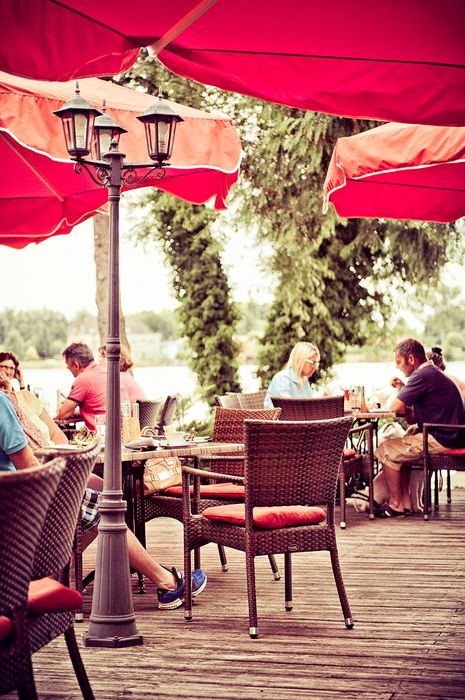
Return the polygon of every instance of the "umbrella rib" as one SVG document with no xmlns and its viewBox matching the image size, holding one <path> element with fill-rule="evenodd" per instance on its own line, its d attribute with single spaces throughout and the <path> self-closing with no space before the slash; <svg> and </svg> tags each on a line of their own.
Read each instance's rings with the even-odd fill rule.
<svg viewBox="0 0 465 700">
<path fill-rule="evenodd" d="M 214 4 L 218 1 L 216 0 L 202 0 L 198 4 L 169 29 L 155 42 L 147 47 L 150 53 L 156 56 L 170 43 L 180 34 L 192 24 L 206 11 Z"/>
<path fill-rule="evenodd" d="M 62 203 L 64 202 L 64 198 L 43 175 L 25 159 L 18 149 L 14 146 L 12 142 L 5 138 L 4 134 L 0 131 L 0 136 L 6 144 L 24 164 L 30 171 L 34 173 L 39 180 L 48 188 L 50 192 L 54 194 L 57 199 Z"/>
</svg>

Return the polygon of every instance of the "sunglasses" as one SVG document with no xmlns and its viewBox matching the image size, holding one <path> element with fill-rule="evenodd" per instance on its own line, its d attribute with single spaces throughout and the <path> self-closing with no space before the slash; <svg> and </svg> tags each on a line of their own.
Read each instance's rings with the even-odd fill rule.
<svg viewBox="0 0 465 700">
<path fill-rule="evenodd" d="M 15 371 L 15 366 L 6 365 L 4 364 L 0 364 L 0 369 Z"/>
<path fill-rule="evenodd" d="M 307 359 L 305 362 L 316 368 L 319 367 L 319 361 L 317 360 L 312 360 Z"/>
</svg>

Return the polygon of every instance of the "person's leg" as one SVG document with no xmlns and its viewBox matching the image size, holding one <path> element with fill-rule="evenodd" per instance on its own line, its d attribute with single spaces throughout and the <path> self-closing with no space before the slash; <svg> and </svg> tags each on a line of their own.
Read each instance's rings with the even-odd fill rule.
<svg viewBox="0 0 465 700">
<path fill-rule="evenodd" d="M 402 509 L 410 511 L 412 507 L 410 495 L 410 481 L 411 469 L 409 465 L 404 465 L 400 472 L 401 496 Z"/>
<path fill-rule="evenodd" d="M 387 464 L 383 463 L 383 472 L 385 476 L 389 494 L 389 499 L 388 504 L 390 508 L 397 512 L 403 511 L 402 494 L 401 473 L 400 469 L 393 469 L 387 466 Z"/>
<path fill-rule="evenodd" d="M 128 529 L 127 534 L 129 561 L 132 568 L 141 573 L 151 580 L 157 587 L 167 590 L 174 590 L 177 586 L 177 582 L 171 570 L 168 570 L 157 563 L 148 553 L 141 544 L 132 531 Z"/>
</svg>

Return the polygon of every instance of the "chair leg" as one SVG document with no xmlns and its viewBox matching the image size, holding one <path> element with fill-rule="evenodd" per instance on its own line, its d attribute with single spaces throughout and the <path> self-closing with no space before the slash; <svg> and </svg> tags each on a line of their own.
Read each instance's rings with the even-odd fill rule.
<svg viewBox="0 0 465 700">
<path fill-rule="evenodd" d="M 270 564 L 274 579 L 276 580 L 280 580 L 281 576 L 280 575 L 279 569 L 274 555 L 268 555 L 269 562 Z"/>
<path fill-rule="evenodd" d="M 285 577 L 285 609 L 289 611 L 293 609 L 292 594 L 292 565 L 291 554 L 288 552 L 284 553 Z"/>
<path fill-rule="evenodd" d="M 184 595 L 184 618 L 188 621 L 192 620 L 192 588 L 191 553 L 185 534 L 184 545 L 184 580 L 185 584 Z M 198 547 L 194 552 L 198 554 Z"/>
<path fill-rule="evenodd" d="M 450 504 L 451 502 L 451 473 L 448 469 L 447 471 L 447 503 Z"/>
<path fill-rule="evenodd" d="M 201 565 L 200 548 L 196 547 L 194 550 L 194 569 L 201 569 Z"/>
<path fill-rule="evenodd" d="M 435 511 L 439 510 L 439 472 L 437 469 L 434 473 L 434 509 Z"/>
<path fill-rule="evenodd" d="M 249 634 L 252 639 L 258 638 L 258 622 L 256 598 L 255 566 L 254 556 L 248 551 L 246 551 L 246 567 L 247 585 L 248 597 L 249 619 Z"/>
<path fill-rule="evenodd" d="M 75 586 L 76 590 L 82 594 L 83 589 L 82 574 L 83 570 L 82 555 L 82 539 L 80 529 L 80 524 L 78 524 L 75 535 L 73 546 L 74 568 Z M 83 622 L 83 607 L 81 603 L 81 607 L 75 611 L 74 618 L 76 622 Z"/>
<path fill-rule="evenodd" d="M 19 700 L 38 700 L 33 671 L 32 660 L 29 656 L 29 659 L 27 665 L 24 676 L 20 684 L 17 689 L 17 693 Z"/>
<path fill-rule="evenodd" d="M 345 489 L 345 475 L 343 466 L 341 465 L 339 473 L 339 488 L 340 510 L 340 528 L 345 530 L 346 526 L 346 512 Z"/>
<path fill-rule="evenodd" d="M 337 548 L 336 544 L 334 543 L 330 550 L 331 562 L 336 585 L 344 617 L 345 626 L 349 629 L 353 628 L 354 624 L 353 622 L 349 604 L 344 585 L 339 560 Z"/>
<path fill-rule="evenodd" d="M 76 676 L 78 680 L 84 700 L 94 700 L 94 695 L 81 657 L 75 634 L 74 627 L 70 626 L 65 632 L 65 639 Z"/>
<path fill-rule="evenodd" d="M 425 521 L 429 520 L 430 511 L 431 495 L 431 474 L 428 468 L 424 467 L 423 490 L 423 516 Z"/>
<path fill-rule="evenodd" d="M 225 571 L 224 572 L 228 571 L 228 566 L 227 559 L 224 546 L 220 544 L 217 545 L 222 571 Z M 199 568 L 201 567 L 197 567 L 195 568 Z"/>
</svg>

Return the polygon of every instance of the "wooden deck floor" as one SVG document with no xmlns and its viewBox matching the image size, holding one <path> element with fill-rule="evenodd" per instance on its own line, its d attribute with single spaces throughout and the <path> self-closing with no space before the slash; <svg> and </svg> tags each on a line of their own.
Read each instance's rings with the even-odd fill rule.
<svg viewBox="0 0 465 700">
<path fill-rule="evenodd" d="M 273 582 L 266 558 L 258 559 L 259 640 L 249 640 L 243 555 L 229 550 L 230 571 L 221 573 L 215 546 L 204 547 L 203 564 L 209 575 L 208 587 L 195 604 L 193 623 L 184 622 L 182 608 L 168 613 L 156 610 L 154 591 L 134 598 L 139 629 L 144 636 L 145 646 L 114 650 L 82 648 L 82 654 L 96 697 L 102 700 L 161 698 L 255 698 L 287 700 L 292 698 L 390 700 L 465 698 L 465 546 L 465 489 L 454 489 L 452 506 L 445 506 L 426 524 L 421 517 L 369 521 L 350 507 L 348 528 L 337 536 L 344 577 L 356 627 L 349 631 L 344 626 L 327 553 L 303 554 L 294 556 L 294 611 L 283 611 L 283 581 Z M 42 699 L 81 698 L 62 638 L 35 655 L 35 673 L 39 694 Z M 160 519 L 149 524 L 149 551 L 163 563 L 181 565 L 181 526 L 173 521 Z M 90 612 L 91 586 L 86 596 L 86 618 Z M 78 627 L 78 639 L 86 626 L 86 622 Z"/>
</svg>

